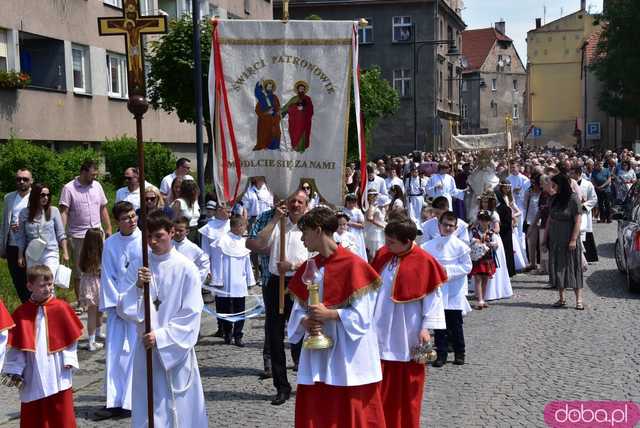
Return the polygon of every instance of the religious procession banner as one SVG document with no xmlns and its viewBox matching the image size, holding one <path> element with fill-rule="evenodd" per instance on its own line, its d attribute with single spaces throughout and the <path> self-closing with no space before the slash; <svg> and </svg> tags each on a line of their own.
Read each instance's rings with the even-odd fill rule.
<svg viewBox="0 0 640 428">
<path fill-rule="evenodd" d="M 209 78 L 210 109 L 215 130 L 215 158 L 214 175 L 218 194 L 231 203 L 245 189 L 248 177 L 265 176 L 268 185 L 277 197 L 286 198 L 305 182 L 310 183 L 323 201 L 340 206 L 344 198 L 342 182 L 346 158 L 351 91 L 353 84 L 358 126 L 360 122 L 357 57 L 358 59 L 357 23 L 349 21 L 286 21 L 214 20 Z M 364 143 L 360 154 L 364 157 Z"/>
<path fill-rule="evenodd" d="M 509 148 L 511 147 L 511 137 L 510 133 L 505 134 L 504 132 L 502 133 L 471 135 L 462 135 L 452 136 L 451 148 L 455 150 L 485 150 Z"/>
</svg>

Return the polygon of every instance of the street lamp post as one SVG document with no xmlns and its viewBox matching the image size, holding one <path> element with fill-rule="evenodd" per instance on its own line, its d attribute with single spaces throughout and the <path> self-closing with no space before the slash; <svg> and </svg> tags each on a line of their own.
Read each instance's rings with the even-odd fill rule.
<svg viewBox="0 0 640 428">
<path fill-rule="evenodd" d="M 412 23 L 412 35 L 413 65 L 412 75 L 413 85 L 413 116 L 414 144 L 414 151 L 418 150 L 417 112 L 417 84 L 416 77 L 418 70 L 418 57 L 420 49 L 425 46 L 449 45 L 449 49 L 447 53 L 448 56 L 456 56 L 461 54 L 456 46 L 454 39 L 446 40 L 432 40 L 416 41 L 417 36 L 415 23 Z M 438 83 L 434 81 L 434 86 Z M 434 110 L 434 118 L 436 113 Z M 436 65 L 434 62 L 434 69 Z"/>
</svg>

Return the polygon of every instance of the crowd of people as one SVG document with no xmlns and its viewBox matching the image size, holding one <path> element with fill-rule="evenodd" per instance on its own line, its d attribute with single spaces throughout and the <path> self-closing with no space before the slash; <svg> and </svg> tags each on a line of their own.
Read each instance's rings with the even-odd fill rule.
<svg viewBox="0 0 640 428">
<path fill-rule="evenodd" d="M 289 400 L 292 390 L 287 373 L 285 342 L 289 346 L 297 375 L 296 426 L 328 426 L 337 420 L 351 421 L 344 426 L 418 427 L 427 359 L 436 368 L 448 363 L 450 348 L 454 354 L 453 365 L 466 364 L 463 318 L 473 310 L 488 310 L 491 301 L 512 297 L 511 278 L 520 272 L 547 275 L 559 298 L 549 306 L 566 307 L 566 289 L 574 289 L 576 310 L 584 310 L 583 273 L 598 259 L 592 221 L 610 222 L 612 207 L 623 200 L 636 179 L 640 157 L 625 149 L 619 152 L 521 151 L 413 153 L 405 156 L 386 156 L 367 165 L 366 195 L 359 194 L 359 164 L 345 167 L 343 207 L 328 207 L 315 183 L 306 181 L 288 199 L 276 201 L 263 177 L 254 177 L 241 199 L 231 207 L 210 193 L 205 198 L 206 224 L 200 226 L 200 190 L 190 174 L 190 161 L 183 157 L 157 187 L 147 182 L 140 184 L 134 165 L 123 172 L 126 186 L 118 190 L 112 210 L 97 178 L 98 166 L 89 160 L 82 165 L 78 176 L 63 187 L 57 207 L 52 206 L 51 187 L 34 181 L 28 168 L 16 172 L 16 190 L 5 195 L 0 248 L 22 304 L 11 316 L 0 302 L 0 364 L 6 385 L 21 385 L 22 421 L 30 426 L 76 426 L 71 389 L 73 370 L 79 368 L 76 350 L 84 328 L 77 315 L 87 311 L 86 350 L 105 352 L 105 407 L 95 415 L 102 419 L 132 415 L 132 426 L 143 426 L 146 419 L 145 349 L 153 349 L 155 422 L 160 426 L 208 426 L 195 350 L 204 304 L 215 302 L 217 329 L 212 336 L 242 348 L 246 301 L 252 287 L 259 284 L 265 310 L 262 378 L 272 378 L 276 394 L 270 403 L 278 406 Z M 141 266 L 140 192 L 148 211 L 149 267 Z M 141 287 L 150 284 L 152 333 L 139 334 L 144 315 Z M 303 347 L 304 340 L 322 333 L 333 339 L 332 353 Z M 73 287 L 77 302 L 73 307 L 55 296 L 55 287 Z M 320 303 L 309 303 L 308 283 L 320 284 Z M 336 406 L 319 408 L 316 401 L 332 397 Z M 68 265 L 72 270 L 71 281 L 63 272 Z M 280 283 L 289 291 L 281 296 Z"/>
</svg>

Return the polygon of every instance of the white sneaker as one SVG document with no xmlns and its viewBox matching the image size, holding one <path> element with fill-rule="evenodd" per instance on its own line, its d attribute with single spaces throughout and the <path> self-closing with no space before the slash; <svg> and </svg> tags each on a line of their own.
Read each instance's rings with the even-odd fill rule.
<svg viewBox="0 0 640 428">
<path fill-rule="evenodd" d="M 94 352 L 100 350 L 104 348 L 104 346 L 102 343 L 96 342 L 90 342 L 88 346 L 88 350 L 91 352 Z"/>
</svg>

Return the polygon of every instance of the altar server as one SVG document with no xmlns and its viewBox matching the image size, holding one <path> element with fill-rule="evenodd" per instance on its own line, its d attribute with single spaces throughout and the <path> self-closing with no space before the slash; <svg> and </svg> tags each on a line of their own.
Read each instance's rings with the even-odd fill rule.
<svg viewBox="0 0 640 428">
<path fill-rule="evenodd" d="M 141 233 L 137 226 L 137 216 L 133 205 L 127 201 L 120 201 L 113 206 L 112 213 L 118 224 L 119 231 L 105 241 L 103 250 L 100 283 L 100 292 L 99 311 L 107 314 L 105 358 L 105 380 L 106 406 L 96 412 L 97 419 L 103 419 L 114 417 L 130 416 L 133 361 L 133 353 L 136 340 L 136 326 L 132 323 L 119 316 L 116 310 L 119 294 L 126 292 L 127 286 L 123 280 L 129 266 L 137 260 L 141 259 Z"/>
<path fill-rule="evenodd" d="M 452 205 L 452 198 L 464 200 L 465 193 L 466 189 L 457 189 L 454 178 L 450 175 L 451 167 L 448 163 L 440 163 L 438 166 L 438 171 L 430 177 L 428 186 L 427 187 L 427 195 L 431 198 L 435 198 L 439 196 L 443 196 L 447 198 L 450 207 Z"/>
<path fill-rule="evenodd" d="M 382 378 L 376 335 L 373 326 L 373 318 L 376 296 L 380 281 L 375 271 L 357 255 L 337 245 L 332 236 L 338 226 L 338 221 L 332 210 L 325 207 L 318 207 L 305 214 L 299 222 L 303 242 L 309 251 L 319 253 L 313 260 L 319 269 L 314 282 L 319 284 L 321 303 L 312 305 L 308 304 L 309 293 L 302 279 L 308 264 L 304 263 L 296 272 L 289 285 L 289 290 L 295 300 L 288 326 L 289 342 L 293 343 L 321 331 L 334 341 L 331 349 L 324 350 L 302 349 L 298 371 L 295 418 L 295 427 L 339 427 L 372 428 L 385 426 L 379 383 Z"/>
<path fill-rule="evenodd" d="M 417 346 L 431 341 L 430 329 L 441 329 L 446 328 L 441 286 L 447 279 L 446 272 L 433 256 L 427 253 L 414 243 L 417 233 L 415 225 L 408 217 L 390 222 L 385 229 L 386 245 L 379 250 L 372 263 L 373 268 L 382 276 L 382 284 L 377 301 L 374 318 L 374 325 L 377 335 L 383 374 L 381 389 L 386 424 L 387 428 L 418 428 L 420 424 L 420 417 L 425 378 L 425 365 L 412 360 L 412 352 Z"/>
<path fill-rule="evenodd" d="M 427 191 L 427 187 L 429 182 L 429 178 L 421 176 L 417 167 L 413 166 L 411 170 L 410 176 L 405 179 L 405 192 L 407 203 L 408 212 L 411 219 L 418 224 L 420 223 L 421 213 Z"/>
<path fill-rule="evenodd" d="M 429 219 L 421 224 L 422 236 L 420 242 L 425 243 L 440 236 L 440 216 L 451 209 L 448 199 L 443 196 L 438 196 L 432 202 L 432 211 L 433 217 Z M 468 224 L 459 218 L 454 234 L 457 238 L 469 245 Z"/>
<path fill-rule="evenodd" d="M 433 367 L 440 367 L 447 362 L 448 338 L 452 344 L 455 354 L 454 364 L 462 366 L 465 362 L 465 346 L 462 315 L 472 310 L 466 298 L 467 282 L 467 275 L 471 272 L 472 266 L 469 246 L 454 235 L 459 220 L 453 212 L 449 211 L 441 215 L 439 221 L 439 236 L 424 244 L 422 248 L 437 259 L 444 268 L 447 275 L 447 282 L 443 283 L 442 290 L 446 329 L 435 329 L 435 343 L 437 350 L 437 360 L 433 363 Z"/>
<path fill-rule="evenodd" d="M 233 216 L 230 220 L 230 231 L 222 236 L 214 247 L 211 265 L 212 278 L 211 282 L 216 292 L 216 312 L 223 314 L 237 314 L 243 317 L 245 309 L 245 298 L 248 294 L 248 288 L 256 284 L 250 258 L 251 251 L 245 247 L 246 238 L 242 237 L 247 231 L 247 220 L 240 216 Z M 244 319 L 233 322 L 222 319 L 225 344 L 230 344 L 232 336 L 236 346 L 245 347 L 242 340 L 243 334 Z"/>
<path fill-rule="evenodd" d="M 195 265 L 171 246 L 174 233 L 172 221 L 160 212 L 150 214 L 147 222 L 150 250 L 148 268 L 144 268 L 139 260 L 130 266 L 124 280 L 130 286 L 120 299 L 117 309 L 120 316 L 136 323 L 138 330 L 138 344 L 134 348 L 133 394 L 136 398 L 132 410 L 132 427 L 147 426 L 146 349 L 152 349 L 154 409 L 154 424 L 158 427 L 187 427 L 200 428 L 208 425 L 203 392 L 198 365 L 194 348 L 198 337 L 203 306 L 200 275 Z M 150 285 L 150 297 L 153 302 L 150 306 L 151 332 L 144 335 L 144 307 L 142 286 L 147 281 Z"/>
<path fill-rule="evenodd" d="M 185 217 L 179 217 L 173 221 L 175 234 L 173 240 L 173 247 L 180 253 L 186 257 L 196 265 L 200 274 L 200 279 L 202 284 L 208 283 L 210 276 L 210 260 L 208 254 L 206 253 L 194 243 L 188 239 L 189 227 L 189 220 Z"/>
<path fill-rule="evenodd" d="M 53 275 L 50 269 L 43 265 L 36 265 L 27 269 L 27 288 L 31 294 L 30 299 L 17 308 L 12 316 L 16 326 L 10 330 L 8 342 L 9 347 L 2 373 L 9 377 L 3 383 L 20 387 L 21 408 L 20 413 L 20 424 L 22 428 L 76 427 L 72 387 L 72 368 L 79 368 L 76 350 L 78 340 L 82 335 L 82 324 L 68 303 L 54 297 Z"/>
</svg>

